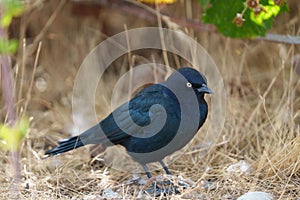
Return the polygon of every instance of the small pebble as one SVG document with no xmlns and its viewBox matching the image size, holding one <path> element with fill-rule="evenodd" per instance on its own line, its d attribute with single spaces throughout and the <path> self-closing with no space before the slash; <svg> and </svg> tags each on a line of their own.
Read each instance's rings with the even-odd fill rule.
<svg viewBox="0 0 300 200">
<path fill-rule="evenodd" d="M 237 200 L 271 200 L 273 199 L 271 194 L 263 192 L 257 191 L 253 191 L 255 192 L 248 192 L 245 194 L 239 197 Z"/>
</svg>

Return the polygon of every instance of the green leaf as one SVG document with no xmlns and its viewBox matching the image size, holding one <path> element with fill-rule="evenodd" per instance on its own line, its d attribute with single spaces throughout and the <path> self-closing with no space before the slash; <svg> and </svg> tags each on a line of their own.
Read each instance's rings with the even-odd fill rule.
<svg viewBox="0 0 300 200">
<path fill-rule="evenodd" d="M 254 11 L 251 11 L 250 15 L 250 19 L 254 22 L 259 25 L 263 25 L 263 23 L 264 21 L 269 19 L 274 16 L 275 16 L 279 13 L 280 9 L 280 7 L 278 6 L 263 6 L 264 12 L 263 10 L 260 14 L 256 15 L 255 15 Z"/>
<path fill-rule="evenodd" d="M 23 3 L 19 0 L 1 0 L 3 1 L 4 9 L 5 7 L 5 12 L 8 13 L 14 17 L 20 16 L 22 13 L 24 9 L 24 7 Z"/>
<path fill-rule="evenodd" d="M 19 132 L 21 137 L 24 137 L 26 134 L 29 128 L 29 121 L 28 117 L 24 116 L 26 117 L 22 117 L 20 121 L 17 125 L 16 127 Z"/>
<path fill-rule="evenodd" d="M 16 52 L 18 48 L 18 40 L 14 39 L 9 40 L 2 38 L 0 38 L 0 54 L 12 54 Z"/>
<path fill-rule="evenodd" d="M 286 10 L 286 4 L 283 4 L 281 7 L 274 4 L 273 0 L 260 0 L 260 5 L 265 8 L 266 12 L 261 12 L 259 15 L 255 16 L 252 9 L 248 8 L 244 11 L 245 5 L 246 0 L 210 0 L 210 5 L 205 11 L 203 17 L 203 21 L 206 23 L 214 24 L 220 32 L 227 36 L 235 38 L 251 38 L 259 36 L 264 36 L 267 30 L 271 28 L 273 24 L 273 18 L 281 12 Z M 242 13 L 244 10 L 243 17 L 244 20 L 242 26 L 237 26 L 233 21 L 237 14 L 238 13 Z"/>
<path fill-rule="evenodd" d="M 203 8 L 206 8 L 208 5 L 210 1 L 211 0 L 198 0 L 198 1 Z"/>
<path fill-rule="evenodd" d="M 19 147 L 19 145 L 21 141 L 24 137 L 28 130 L 29 126 L 29 121 L 27 117 L 25 117 L 21 119 L 19 123 L 18 123 L 13 127 L 7 126 L 9 125 L 0 124 L 0 147 L 3 149 L 12 151 L 16 151 Z"/>
<path fill-rule="evenodd" d="M 1 27 L 4 27 L 5 28 L 9 26 L 11 22 L 12 18 L 12 16 L 7 14 L 5 15 L 1 18 Z"/>
<path fill-rule="evenodd" d="M 19 0 L 0 0 L 2 4 L 4 12 L 3 12 L 1 20 L 1 26 L 5 28 L 9 26 L 13 17 L 17 17 L 21 15 L 24 10 L 24 6 L 22 2 Z"/>
</svg>

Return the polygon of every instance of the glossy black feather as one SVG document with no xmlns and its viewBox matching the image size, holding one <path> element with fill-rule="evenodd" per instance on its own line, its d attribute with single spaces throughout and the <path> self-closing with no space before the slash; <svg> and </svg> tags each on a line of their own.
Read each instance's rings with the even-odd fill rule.
<svg viewBox="0 0 300 200">
<path fill-rule="evenodd" d="M 46 151 L 45 155 L 55 155 L 63 153 L 88 144 L 103 144 L 107 146 L 114 144 L 119 144 L 125 147 L 129 154 L 137 161 L 142 164 L 161 160 L 166 156 L 183 147 L 196 133 L 198 129 L 202 126 L 206 119 L 208 110 L 204 97 L 204 93 L 210 93 L 210 91 L 206 86 L 206 78 L 199 72 L 191 68 L 182 68 L 177 71 L 186 79 L 180 79 L 174 72 L 168 80 L 159 84 L 152 85 L 144 89 L 128 102 L 124 103 L 98 124 L 86 131 L 80 135 L 60 142 L 58 146 L 51 150 Z M 192 131 L 187 132 L 183 142 L 178 142 L 174 147 L 153 156 L 143 156 L 143 155 L 160 149 L 169 144 L 173 139 L 177 133 L 181 121 L 182 109 L 182 102 L 179 102 L 175 94 L 169 88 L 169 86 L 179 88 L 179 90 L 192 90 L 197 99 L 196 105 L 189 111 L 190 113 L 197 112 L 201 113 L 197 119 L 191 118 L 189 123 L 196 123 L 196 128 Z M 166 114 L 166 120 L 161 129 L 156 130 L 162 119 L 164 110 Z M 188 105 L 191 97 L 186 97 L 184 104 Z M 190 82 L 194 88 L 187 88 L 187 82 Z M 160 105 L 161 107 L 154 108 L 153 105 Z M 205 86 L 205 90 L 198 89 Z"/>
</svg>

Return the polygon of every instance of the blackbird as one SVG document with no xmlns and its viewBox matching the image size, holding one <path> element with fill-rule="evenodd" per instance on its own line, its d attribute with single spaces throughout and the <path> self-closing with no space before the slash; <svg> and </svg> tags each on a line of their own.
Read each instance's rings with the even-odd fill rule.
<svg viewBox="0 0 300 200">
<path fill-rule="evenodd" d="M 208 109 L 204 96 L 212 92 L 207 86 L 207 81 L 204 75 L 194 69 L 189 67 L 185 67 L 174 71 L 166 81 L 151 85 L 145 88 L 138 93 L 130 100 L 116 109 L 104 119 L 94 126 L 79 135 L 60 141 L 57 147 L 47 151 L 45 154 L 49 156 L 61 154 L 88 144 L 100 144 L 104 146 L 116 145 L 120 145 L 124 146 L 133 159 L 142 165 L 149 179 L 151 174 L 146 164 L 152 162 L 159 162 L 168 175 L 170 172 L 163 161 L 164 157 L 182 148 L 193 138 L 205 121 L 207 117 Z"/>
</svg>

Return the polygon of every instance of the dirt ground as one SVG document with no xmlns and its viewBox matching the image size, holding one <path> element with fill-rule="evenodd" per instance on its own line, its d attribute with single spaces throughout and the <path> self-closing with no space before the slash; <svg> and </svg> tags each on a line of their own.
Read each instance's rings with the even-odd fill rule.
<svg viewBox="0 0 300 200">
<path fill-rule="evenodd" d="M 108 37 L 129 29 L 151 26 L 159 26 L 155 13 L 142 12 L 143 8 L 133 5 L 134 9 L 123 6 L 112 1 L 110 5 L 101 5 L 76 1 L 36 1 L 19 19 L 15 19 L 10 30 L 10 36 L 26 41 L 25 48 L 22 44 L 13 59 L 13 68 L 16 81 L 16 91 L 23 91 L 17 95 L 18 108 L 21 109 L 26 99 L 31 79 L 34 71 L 34 83 L 26 115 L 31 117 L 30 128 L 20 148 L 21 155 L 20 159 L 22 176 L 20 190 L 21 198 L 28 199 L 150 199 L 154 197 L 144 194 L 137 194 L 146 187 L 140 182 L 147 182 L 146 176 L 138 165 L 132 161 L 121 147 L 113 147 L 97 155 L 91 155 L 89 148 L 83 148 L 47 159 L 43 159 L 45 151 L 57 145 L 57 141 L 79 133 L 74 124 L 72 113 L 72 98 L 74 82 L 81 63 L 91 50 Z M 300 46 L 266 41 L 262 39 L 244 40 L 227 38 L 218 33 L 214 27 L 189 23 L 185 26 L 177 20 L 180 29 L 203 46 L 217 65 L 224 82 L 227 100 L 224 104 L 226 115 L 225 124 L 214 146 L 207 148 L 203 142 L 204 137 L 201 133 L 207 131 L 211 120 L 207 121 L 196 137 L 182 155 L 178 152 L 168 158 L 169 168 L 174 175 L 171 180 L 181 178 L 192 185 L 177 195 L 169 195 L 157 198 L 168 199 L 234 199 L 249 191 L 260 191 L 270 193 L 274 199 L 300 199 L 300 191 Z M 149 62 L 165 63 L 163 51 L 136 51 L 118 58 L 105 73 L 95 94 L 97 117 L 100 121 L 111 112 L 110 104 L 112 92 L 118 79 L 133 66 Z M 286 35 L 300 35 L 300 5 L 298 0 L 288 0 L 290 11 L 277 17 L 273 28 L 268 32 Z M 196 1 L 179 1 L 175 4 L 160 7 L 161 12 L 176 19 L 193 20 L 200 24 L 201 8 Z M 12 175 L 9 152 L 0 151 L 0 199 L 10 199 L 10 186 Z M 177 57 L 168 54 L 167 57 L 172 68 L 179 68 L 184 61 Z M 231 171 L 232 165 L 245 161 L 248 170 L 238 167 Z M 117 169 L 113 166 L 129 167 L 136 170 L 131 173 Z M 35 71 L 34 66 L 39 43 L 41 52 L 38 58 L 38 64 Z M 157 170 L 152 173 L 157 176 L 163 174 L 163 170 Z M 168 28 L 174 28 L 164 20 L 162 26 Z M 5 118 L 5 111 L 1 108 L 1 120 Z M 20 69 L 24 69 L 24 75 L 20 75 Z M 209 106 L 212 106 L 210 97 L 208 97 Z M 82 112 L 82 119 L 88 117 Z M 84 83 L 88 88 L 90 83 Z"/>
</svg>

